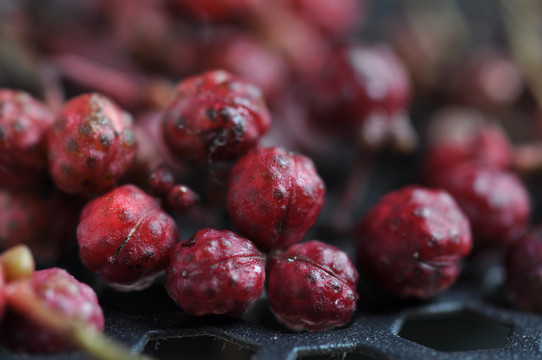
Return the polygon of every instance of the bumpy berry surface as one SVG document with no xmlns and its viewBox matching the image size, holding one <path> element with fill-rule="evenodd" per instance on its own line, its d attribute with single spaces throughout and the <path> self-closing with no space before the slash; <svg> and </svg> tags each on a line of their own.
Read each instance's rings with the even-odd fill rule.
<svg viewBox="0 0 542 360">
<path fill-rule="evenodd" d="M 313 163 L 309 158 L 285 150 L 279 147 L 256 149 L 248 153 L 237 162 L 230 175 L 226 203 L 226 209 L 235 226 L 261 249 L 265 251 L 285 248 L 300 240 L 315 222 L 324 204 L 325 196 L 325 187 L 324 183 L 317 173 Z"/>
<path fill-rule="evenodd" d="M 98 94 L 94 93 L 81 95 L 71 100 L 64 105 L 48 137 L 49 155 L 49 166 L 51 175 L 58 188 L 69 193 L 101 193 L 111 189 L 132 164 L 136 149 L 131 116 L 106 97 Z"/>
<path fill-rule="evenodd" d="M 331 245 L 318 241 L 310 241 L 305 243 L 297 244 L 284 251 L 273 254 L 269 259 L 267 270 L 268 282 L 267 286 L 270 308 L 279 321 L 291 329 L 298 331 L 304 330 L 311 331 L 323 331 L 346 324 L 355 313 L 357 297 L 356 288 L 358 277 L 358 273 L 345 252 Z"/>
<path fill-rule="evenodd" d="M 176 247 L 166 272 L 165 284 L 168 292 L 175 302 L 188 313 L 194 315 L 216 314 L 234 317 L 242 314 L 262 294 L 265 278 L 265 257 L 249 240 L 239 236 L 228 230 L 203 229 L 197 232 L 189 239 L 180 243 Z"/>
<path fill-rule="evenodd" d="M 509 294 L 516 305 L 524 310 L 542 312 L 542 228 L 539 227 L 532 230 L 519 241 L 510 248 L 507 256 L 506 267 L 506 281 Z"/>
<path fill-rule="evenodd" d="M 165 110 L 163 127 L 164 137 L 172 152 L 181 158 L 198 162 L 202 162 L 209 159 L 231 159 L 239 156 L 256 146 L 259 139 L 270 127 L 271 119 L 260 90 L 255 86 L 227 72 L 218 70 L 209 72 L 188 78 L 178 84 L 176 96 Z"/>
<path fill-rule="evenodd" d="M 490 121 L 474 110 L 466 108 L 449 108 L 439 112 L 434 116 L 428 131 L 428 137 L 431 141 L 423 164 L 424 177 L 429 184 L 438 186 L 440 176 L 444 176 L 445 171 L 451 167 L 465 161 L 474 161 L 503 169 L 511 167 L 513 159 L 513 149 L 503 130 L 494 122 Z"/>
<path fill-rule="evenodd" d="M 67 317 L 75 319 L 92 326 L 101 331 L 104 327 L 104 316 L 95 293 L 89 286 L 78 281 L 63 269 L 54 268 L 36 271 L 29 280 L 30 285 L 37 296 L 48 308 L 64 313 Z M 5 317 L 0 324 L 0 343 L 16 351 L 22 351 L 32 353 L 51 353 L 74 349 L 73 345 L 60 338 L 49 330 L 35 323 L 21 314 L 11 310 L 5 313 Z"/>
<path fill-rule="evenodd" d="M 36 179 L 36 174 L 46 169 L 47 164 L 45 139 L 47 130 L 51 127 L 54 121 L 54 115 L 44 104 L 24 92 L 4 89 L 0 89 L 0 188 L 5 188 L 16 190 L 31 186 Z"/>
<path fill-rule="evenodd" d="M 174 220 L 160 208 L 157 201 L 133 185 L 124 185 L 88 203 L 83 209 L 77 231 L 77 238 L 80 249 L 80 255 L 83 262 L 90 270 L 98 273 L 103 281 L 121 290 L 139 289 L 148 286 L 155 276 L 164 270 L 168 263 L 170 255 L 178 239 L 178 229 Z"/>
<path fill-rule="evenodd" d="M 443 173 L 437 185 L 450 193 L 469 219 L 471 225 L 476 247 L 484 248 L 491 247 L 495 248 L 508 246 L 524 234 L 528 226 L 530 215 L 530 202 L 529 195 L 525 187 L 517 176 L 510 172 L 492 167 L 482 165 L 476 162 L 466 162 L 452 167 Z"/>
<path fill-rule="evenodd" d="M 472 246 L 472 238 L 468 220 L 451 196 L 444 191 L 427 189 L 416 186 L 408 186 L 390 193 L 382 198 L 365 216 L 360 222 L 357 231 L 357 252 L 358 268 L 369 282 L 394 296 L 406 298 L 425 298 L 433 296 L 443 291 L 453 284 L 461 271 L 461 260 L 470 253 Z"/>
</svg>

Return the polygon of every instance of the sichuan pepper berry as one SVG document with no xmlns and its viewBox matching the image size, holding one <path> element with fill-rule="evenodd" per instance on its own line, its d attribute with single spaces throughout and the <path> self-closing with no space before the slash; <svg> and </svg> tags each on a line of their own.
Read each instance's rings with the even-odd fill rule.
<svg viewBox="0 0 542 360">
<path fill-rule="evenodd" d="M 191 207 L 199 200 L 199 196 L 191 189 L 185 185 L 174 185 L 170 190 L 167 195 L 166 202 L 168 210 L 178 211 L 182 212 L 185 211 Z"/>
<path fill-rule="evenodd" d="M 507 255 L 506 266 L 506 282 L 508 291 L 513 301 L 518 307 L 528 311 L 542 312 L 542 228 L 538 227 L 528 233 L 510 248 Z"/>
<path fill-rule="evenodd" d="M 230 175 L 226 203 L 226 209 L 234 225 L 261 249 L 265 251 L 285 248 L 299 241 L 316 221 L 319 214 L 324 204 L 325 190 L 324 183 L 317 173 L 312 161 L 307 157 L 287 151 L 279 147 L 255 149 L 243 156 L 235 165 Z"/>
<path fill-rule="evenodd" d="M 469 219 L 472 229 L 476 249 L 495 248 L 504 248 L 516 241 L 523 235 L 527 228 L 530 216 L 530 201 L 528 191 L 518 177 L 513 173 L 488 166 L 475 162 L 463 162 L 443 172 L 437 185 L 451 194 Z"/>
<path fill-rule="evenodd" d="M 255 86 L 225 71 L 211 71 L 204 74 L 187 78 L 178 85 L 175 98 L 166 108 L 164 114 L 163 133 L 170 150 L 180 158 L 190 160 L 199 163 L 212 159 L 234 159 L 256 146 L 259 139 L 270 128 L 271 118 L 260 90 Z"/>
<path fill-rule="evenodd" d="M 72 193 L 101 193 L 113 187 L 120 178 L 131 167 L 135 153 L 135 138 L 132 129 L 132 119 L 130 115 L 122 110 L 105 96 L 94 93 L 81 95 L 72 99 L 64 105 L 48 137 L 50 174 L 58 188 L 65 192 Z"/>
<path fill-rule="evenodd" d="M 33 292 L 44 305 L 49 309 L 63 313 L 67 317 L 75 319 L 100 331 L 104 329 L 104 316 L 95 293 L 89 286 L 78 281 L 63 269 L 54 268 L 36 271 L 28 281 Z M 9 302 L 9 309 L 0 323 L 0 343 L 15 351 L 34 353 L 50 353 L 71 350 L 76 346 L 49 329 L 27 317 L 25 313 L 18 311 L 17 304 Z"/>
<path fill-rule="evenodd" d="M 417 139 L 407 113 L 410 97 L 410 85 L 407 73 L 402 63 L 390 48 L 383 46 L 367 46 L 353 45 L 335 47 L 327 63 L 323 67 L 312 92 L 311 106 L 314 119 L 328 129 L 350 136 L 355 135 L 360 144 L 370 149 L 376 149 L 388 146 L 398 150 L 405 151 L 412 149 Z"/>
<path fill-rule="evenodd" d="M 428 131 L 428 137 L 430 141 L 423 164 L 424 177 L 429 185 L 439 186 L 439 177 L 444 176 L 446 170 L 464 161 L 474 161 L 501 169 L 506 169 L 511 167 L 514 155 L 512 146 L 503 130 L 497 123 L 486 118 L 476 111 L 468 108 L 446 108 L 433 116 Z"/>
<path fill-rule="evenodd" d="M 356 289 L 358 278 L 358 273 L 345 252 L 331 245 L 318 241 L 310 241 L 305 243 L 297 244 L 281 252 L 277 252 L 270 256 L 267 268 L 267 275 L 268 279 L 267 288 L 270 308 L 279 321 L 292 330 L 323 331 L 346 324 L 355 313 L 357 297 Z"/>
<path fill-rule="evenodd" d="M 173 174 L 168 170 L 166 166 L 161 165 L 150 174 L 149 179 L 149 185 L 153 193 L 160 196 L 165 195 L 169 192 L 174 185 L 175 180 Z"/>
<path fill-rule="evenodd" d="M 254 301 L 259 298 L 263 290 L 265 278 L 265 257 L 249 240 L 239 236 L 228 230 L 217 230 L 208 228 L 198 231 L 189 239 L 177 245 L 172 255 L 170 263 L 166 271 L 165 285 L 169 294 L 179 306 L 189 314 L 198 316 L 208 314 L 213 314 L 233 317 L 238 316 L 245 312 Z"/>
<path fill-rule="evenodd" d="M 0 188 L 12 190 L 22 190 L 33 186 L 41 180 L 39 174 L 46 174 L 47 163 L 46 150 L 46 133 L 54 121 L 54 115 L 45 105 L 24 92 L 14 90 L 0 89 Z"/>
<path fill-rule="evenodd" d="M 369 282 L 387 292 L 400 298 L 427 298 L 442 292 L 454 283 L 461 270 L 461 260 L 470 253 L 472 246 L 472 239 L 468 220 L 451 196 L 444 191 L 427 189 L 416 186 L 408 186 L 387 194 L 372 208 L 360 222 L 357 231 L 357 252 L 358 268 Z"/>
<path fill-rule="evenodd" d="M 155 276 L 164 270 L 169 261 L 170 254 L 178 239 L 178 227 L 172 218 L 160 208 L 158 201 L 148 195 L 133 185 L 124 185 L 88 203 L 83 209 L 77 229 L 77 237 L 82 261 L 90 270 L 98 273 L 104 282 L 120 290 L 138 290 L 150 285 Z"/>
</svg>

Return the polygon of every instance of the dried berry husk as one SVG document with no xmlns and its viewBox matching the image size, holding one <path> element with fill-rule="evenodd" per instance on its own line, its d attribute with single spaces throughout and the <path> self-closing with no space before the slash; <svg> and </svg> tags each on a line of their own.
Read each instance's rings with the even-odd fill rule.
<svg viewBox="0 0 542 360">
<path fill-rule="evenodd" d="M 506 284 L 509 295 L 516 306 L 527 311 L 542 312 L 542 228 L 539 226 L 530 231 L 520 240 L 511 247 L 507 253 L 506 266 Z"/>
<path fill-rule="evenodd" d="M 234 159 L 245 153 L 256 146 L 260 137 L 267 132 L 271 123 L 271 118 L 260 90 L 255 86 L 228 72 L 217 70 L 188 78 L 178 84 L 175 98 L 166 108 L 164 112 L 163 132 L 166 143 L 179 160 L 186 160 L 198 163 L 203 163 L 210 160 Z"/>
<path fill-rule="evenodd" d="M 263 290 L 265 278 L 265 256 L 247 239 L 239 236 L 228 230 L 218 230 L 207 228 L 198 231 L 189 239 L 177 245 L 172 255 L 171 260 L 166 272 L 165 285 L 169 294 L 180 307 L 189 314 L 198 316 L 211 314 L 235 317 L 244 313 L 253 302 L 259 298 Z"/>
<path fill-rule="evenodd" d="M 28 281 L 34 293 L 44 305 L 54 311 L 58 311 L 70 318 L 93 327 L 97 330 L 102 331 L 104 327 L 104 316 L 95 293 L 89 286 L 78 281 L 63 269 L 56 268 L 36 271 Z M 71 343 L 64 338 L 59 336 L 51 330 L 35 322 L 25 314 L 19 312 L 15 304 L 11 304 L 0 324 L 0 341 L 3 345 L 16 352 L 37 353 L 53 353 L 75 349 L 75 345 Z"/>
<path fill-rule="evenodd" d="M 120 290 L 138 290 L 149 286 L 154 278 L 163 271 L 169 262 L 170 254 L 178 240 L 178 228 L 174 220 L 160 208 L 158 201 L 132 185 L 123 185 L 98 198 L 89 202 L 83 209 L 77 229 L 77 237 L 82 262 L 92 271 L 98 273 L 104 282 Z"/>
<path fill-rule="evenodd" d="M 474 237 L 475 250 L 505 249 L 520 238 L 526 231 L 529 224 L 531 209 L 529 193 L 519 178 L 511 172 L 476 162 L 463 162 L 442 172 L 437 185 L 451 194 L 469 219 Z"/>
<path fill-rule="evenodd" d="M 48 136 L 49 158 L 49 167 L 51 175 L 57 187 L 66 193 L 102 193 L 112 188 L 131 166 L 134 158 L 136 147 L 131 116 L 122 110 L 105 96 L 95 93 L 81 95 L 72 99 L 63 106 Z"/>
<path fill-rule="evenodd" d="M 237 229 L 264 251 L 285 248 L 301 240 L 308 230 L 316 221 L 325 201 L 325 184 L 318 174 L 312 161 L 303 155 L 295 154 L 279 147 L 256 149 L 248 153 L 237 162 L 231 172 L 227 191 L 226 208 L 228 214 Z"/>
<path fill-rule="evenodd" d="M 283 251 L 272 254 L 269 259 L 267 269 L 268 282 L 267 287 L 270 308 L 279 321 L 290 329 L 298 331 L 323 331 L 345 325 L 355 313 L 358 296 L 356 289 L 358 278 L 358 273 L 345 252 L 334 246 L 315 240 L 304 243 L 297 244 Z"/>
<path fill-rule="evenodd" d="M 26 190 L 36 186 L 46 177 L 47 160 L 46 153 L 46 134 L 54 121 L 54 116 L 52 112 L 46 105 L 35 99 L 25 92 L 7 89 L 0 89 L 0 188 L 16 191 Z"/>
<path fill-rule="evenodd" d="M 454 200 L 449 194 L 442 190 L 428 189 L 417 186 L 407 186 L 385 195 L 377 204 L 373 206 L 360 222 L 357 229 L 357 265 L 361 273 L 372 285 L 394 296 L 404 298 L 428 298 L 443 292 L 453 284 L 460 273 L 462 259 L 468 255 L 472 248 L 472 237 L 468 220 Z"/>
<path fill-rule="evenodd" d="M 391 49 L 385 46 L 340 45 L 335 47 L 331 55 L 314 83 L 311 108 L 315 121 L 327 129 L 342 136 L 355 137 L 362 146 L 371 149 L 389 147 L 401 151 L 411 150 L 416 144 L 417 136 L 410 122 L 407 111 L 410 100 L 410 82 L 404 66 Z"/>
<path fill-rule="evenodd" d="M 446 170 L 464 161 L 474 161 L 501 169 L 509 169 L 512 165 L 514 154 L 513 148 L 505 133 L 495 120 L 493 121 L 474 109 L 468 108 L 450 107 L 441 110 L 434 115 L 427 130 L 427 136 L 429 142 L 423 162 L 423 177 L 430 186 L 439 186 L 439 177 L 445 177 Z"/>
</svg>

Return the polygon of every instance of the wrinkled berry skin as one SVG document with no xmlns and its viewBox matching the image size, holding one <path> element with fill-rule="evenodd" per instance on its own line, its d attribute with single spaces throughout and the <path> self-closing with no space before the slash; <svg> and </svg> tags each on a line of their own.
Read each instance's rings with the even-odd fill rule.
<svg viewBox="0 0 542 360">
<path fill-rule="evenodd" d="M 520 308 L 529 311 L 542 312 L 542 228 L 539 226 L 528 233 L 520 240 L 511 247 L 508 252 L 506 262 L 507 288 L 510 295 L 515 304 Z"/>
<path fill-rule="evenodd" d="M 112 188 L 132 164 L 136 149 L 131 116 L 122 110 L 105 96 L 93 93 L 76 96 L 65 104 L 48 136 L 49 156 L 49 167 L 51 175 L 57 187 L 66 193 L 102 193 Z"/>
<path fill-rule="evenodd" d="M 239 236 L 228 230 L 218 230 L 207 228 L 198 231 L 189 239 L 177 245 L 172 255 L 170 263 L 166 271 L 165 285 L 169 294 L 180 307 L 189 314 L 197 316 L 211 314 L 235 317 L 244 313 L 253 302 L 259 298 L 263 290 L 265 278 L 265 257 L 249 240 Z"/>
<path fill-rule="evenodd" d="M 59 268 L 50 268 L 43 270 L 36 271 L 29 280 L 29 284 L 37 296 L 44 304 L 48 308 L 64 313 L 67 317 L 76 319 L 101 331 L 104 329 L 104 316 L 96 295 L 92 288 L 85 284 L 80 282 L 64 270 Z M 74 346 L 52 332 L 15 311 L 7 311 L 0 327 L 0 342 L 12 350 L 31 353 L 52 353 L 76 349 Z"/>
<path fill-rule="evenodd" d="M 297 244 L 284 251 L 275 253 L 270 256 L 267 267 L 268 281 L 267 288 L 270 308 L 279 321 L 292 330 L 301 331 L 323 331 L 346 324 L 356 311 L 358 273 L 345 252 L 331 245 L 315 240 L 304 243 Z"/>
<path fill-rule="evenodd" d="M 43 173 L 47 166 L 46 147 L 46 132 L 52 125 L 54 121 L 54 115 L 45 105 L 24 92 L 14 90 L 0 89 L 0 188 L 12 190 L 21 190 L 31 187 L 37 179 L 36 174 Z"/>
<path fill-rule="evenodd" d="M 316 221 L 325 201 L 325 187 L 324 183 L 317 173 L 312 161 L 307 157 L 287 151 L 281 147 L 258 148 L 244 155 L 235 165 L 230 175 L 226 203 L 226 210 L 236 228 L 257 245 L 263 251 L 285 248 L 299 241 Z"/>
<path fill-rule="evenodd" d="M 407 112 L 410 100 L 410 82 L 406 71 L 401 62 L 390 48 L 383 46 L 369 46 L 351 45 L 336 47 L 322 71 L 312 92 L 313 96 L 311 105 L 314 118 L 327 127 L 343 134 L 358 136 L 360 143 L 371 148 L 377 148 L 389 143 L 398 148 L 407 148 L 412 146 L 412 131 Z"/>
<path fill-rule="evenodd" d="M 428 132 L 428 137 L 430 141 L 423 164 L 424 177 L 427 183 L 439 187 L 439 177 L 444 176 L 446 170 L 464 161 L 474 161 L 501 169 L 506 169 L 512 166 L 514 153 L 511 144 L 503 130 L 497 123 L 491 121 L 475 110 L 464 108 L 448 108 L 439 112 L 433 116 Z"/>
<path fill-rule="evenodd" d="M 470 253 L 472 246 L 472 238 L 468 220 L 451 196 L 444 191 L 427 189 L 416 186 L 408 186 L 387 194 L 372 208 L 360 222 L 357 229 L 357 254 L 358 268 L 369 282 L 394 296 L 404 298 L 426 298 L 431 297 L 445 290 L 454 283 L 461 270 L 461 260 Z"/>
<path fill-rule="evenodd" d="M 170 150 L 180 158 L 200 163 L 210 159 L 222 160 L 236 158 L 256 146 L 259 139 L 270 127 L 271 119 L 261 92 L 257 87 L 225 71 L 217 70 L 188 78 L 178 84 L 175 99 L 169 104 L 164 113 L 163 133 Z"/>
<path fill-rule="evenodd" d="M 168 263 L 171 252 L 178 239 L 178 227 L 172 218 L 160 208 L 157 201 L 133 185 L 124 185 L 88 203 L 83 209 L 77 229 L 77 238 L 80 249 L 81 260 L 90 270 L 98 273 L 104 282 L 120 290 L 138 290 L 150 285 L 155 276 L 164 270 Z"/>
<path fill-rule="evenodd" d="M 443 173 L 437 185 L 451 194 L 469 219 L 472 229 L 476 248 L 504 248 L 516 241 L 525 233 L 529 222 L 530 214 L 530 201 L 528 192 L 518 177 L 513 173 L 493 167 L 482 165 L 476 162 L 465 162 L 452 167 Z"/>
</svg>

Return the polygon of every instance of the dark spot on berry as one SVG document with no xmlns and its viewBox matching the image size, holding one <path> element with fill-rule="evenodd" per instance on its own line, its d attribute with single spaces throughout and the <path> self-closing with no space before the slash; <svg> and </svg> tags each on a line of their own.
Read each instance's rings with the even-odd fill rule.
<svg viewBox="0 0 542 360">
<path fill-rule="evenodd" d="M 6 136 L 5 131 L 5 130 L 1 125 L 0 128 L 0 141 L 4 140 Z"/>
<path fill-rule="evenodd" d="M 175 127 L 176 125 L 177 129 L 184 129 L 184 128 L 186 124 L 186 118 L 182 116 L 180 116 L 176 119 L 175 123 Z"/>
<path fill-rule="evenodd" d="M 65 147 L 67 151 L 73 153 L 77 152 L 78 148 L 77 141 L 72 137 L 70 138 L 68 138 L 65 142 Z"/>
<path fill-rule="evenodd" d="M 92 128 L 89 124 L 85 123 L 79 127 L 79 133 L 82 135 L 87 136 L 92 134 Z"/>
<path fill-rule="evenodd" d="M 114 139 L 114 138 L 111 134 L 107 133 L 105 133 L 100 135 L 100 143 L 105 147 L 109 147 L 113 141 Z"/>
<path fill-rule="evenodd" d="M 68 177 L 72 177 L 74 175 L 74 171 L 73 166 L 68 163 L 61 163 L 60 166 L 60 170 L 62 174 Z"/>
<path fill-rule="evenodd" d="M 216 122 L 217 118 L 217 113 L 216 109 L 212 108 L 207 108 L 206 110 L 206 114 L 207 118 L 213 122 L 213 123 Z"/>
<path fill-rule="evenodd" d="M 97 159 L 92 157 L 87 157 L 85 160 L 85 166 L 88 168 L 92 169 L 96 168 L 97 164 Z"/>
</svg>

